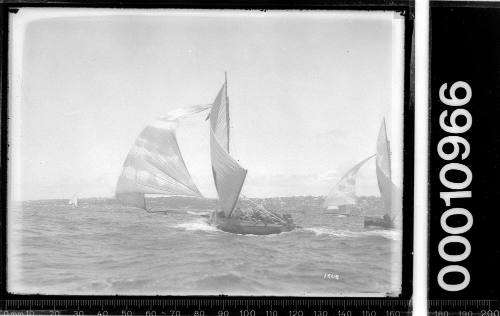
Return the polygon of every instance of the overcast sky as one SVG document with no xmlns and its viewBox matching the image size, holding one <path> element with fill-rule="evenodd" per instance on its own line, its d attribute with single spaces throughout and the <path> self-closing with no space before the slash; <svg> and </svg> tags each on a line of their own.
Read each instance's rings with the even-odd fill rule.
<svg viewBox="0 0 500 316">
<path fill-rule="evenodd" d="M 153 12 L 146 10 L 100 10 L 32 9 L 22 9 L 13 18 L 11 73 L 10 191 L 14 200 L 53 198 L 69 198 L 77 192 L 83 197 L 100 196 L 111 197 L 124 160 L 135 139 L 144 127 L 156 117 L 178 107 L 212 102 L 224 80 L 224 71 L 228 72 L 231 124 L 231 155 L 249 170 L 243 193 L 250 197 L 306 195 L 326 195 L 343 174 L 356 163 L 375 152 L 377 133 L 384 115 L 387 120 L 393 153 L 393 175 L 400 180 L 402 91 L 403 81 L 402 54 L 403 18 L 390 12 L 232 11 L 198 11 L 168 10 Z M 204 196 L 215 197 L 209 157 L 208 123 L 202 114 L 183 123 L 178 132 L 179 144 L 194 180 Z M 358 194 L 379 195 L 373 159 L 362 169 L 358 178 Z"/>
</svg>

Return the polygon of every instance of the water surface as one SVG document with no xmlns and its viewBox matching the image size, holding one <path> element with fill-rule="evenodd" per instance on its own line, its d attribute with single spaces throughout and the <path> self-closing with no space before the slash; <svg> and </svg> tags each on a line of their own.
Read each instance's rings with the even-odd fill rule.
<svg viewBox="0 0 500 316">
<path fill-rule="evenodd" d="M 80 202 L 79 208 L 74 208 L 61 199 L 14 203 L 9 210 L 9 246 L 8 287 L 11 292 L 20 293 L 65 294 L 196 295 L 290 295 L 294 296 L 383 295 L 395 295 L 399 293 L 401 280 L 401 232 L 393 230 L 364 229 L 361 217 L 337 217 L 315 210 L 300 209 L 291 212 L 296 223 L 303 227 L 290 232 L 267 236 L 239 235 L 223 232 L 209 225 L 206 218 L 200 215 L 209 210 L 185 206 L 182 211 L 149 213 L 135 208 L 124 207 L 113 200 L 91 200 Z M 162 205 L 155 205 L 155 210 L 162 209 Z"/>
</svg>

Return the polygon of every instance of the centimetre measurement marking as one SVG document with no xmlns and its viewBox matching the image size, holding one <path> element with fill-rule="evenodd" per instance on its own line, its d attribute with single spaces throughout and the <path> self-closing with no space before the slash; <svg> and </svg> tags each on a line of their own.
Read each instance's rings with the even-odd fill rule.
<svg viewBox="0 0 500 316">
<path fill-rule="evenodd" d="M 410 315 L 411 307 L 407 300 L 389 299 L 376 300 L 366 299 L 212 299 L 68 299 L 48 299 L 2 300 L 0 315 L 72 315 L 79 316 L 86 315 L 109 316 L 113 315 L 128 316 L 136 315 L 155 316 L 163 315 L 174 316 L 209 316 L 213 315 L 222 316 L 354 316 L 401 316 Z M 488 316 L 500 316 L 500 301 L 496 300 L 429 300 L 429 316 L 471 316 L 475 315 Z"/>
<path fill-rule="evenodd" d="M 105 316 L 118 315 L 125 316 L 138 315 L 155 316 L 159 315 L 180 316 L 186 315 L 197 316 L 208 316 L 212 315 L 223 316 L 340 316 L 400 316 L 409 315 L 410 308 L 408 300 L 392 299 L 380 299 L 376 300 L 366 299 L 230 299 L 214 299 L 71 299 L 67 300 L 59 299 L 52 300 L 48 299 L 4 300 L 0 306 L 5 308 L 0 315 L 37 315 L 41 312 L 45 315 L 92 315 Z"/>
</svg>

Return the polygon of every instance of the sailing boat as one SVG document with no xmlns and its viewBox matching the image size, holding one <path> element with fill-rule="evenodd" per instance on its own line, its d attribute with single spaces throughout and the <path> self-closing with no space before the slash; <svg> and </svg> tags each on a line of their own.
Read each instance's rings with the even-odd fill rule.
<svg viewBox="0 0 500 316">
<path fill-rule="evenodd" d="M 204 198 L 193 181 L 184 161 L 176 137 L 176 129 L 182 120 L 209 109 L 211 105 L 196 105 L 176 109 L 170 112 L 165 116 L 161 116 L 143 129 L 130 150 L 123 165 L 122 172 L 118 180 L 115 192 L 116 198 L 125 205 L 140 208 L 147 210 L 145 194 L 156 194 L 170 196 L 182 196 Z"/>
<path fill-rule="evenodd" d="M 73 206 L 74 208 L 78 207 L 78 195 L 76 194 L 74 194 L 71 200 L 68 201 L 68 204 Z"/>
<path fill-rule="evenodd" d="M 361 167 L 369 160 L 375 156 L 374 154 L 358 163 L 347 172 L 332 189 L 325 200 L 323 206 L 327 211 L 328 214 L 342 216 L 348 216 L 361 214 L 358 206 L 356 209 L 356 203 L 357 197 L 355 192 L 356 180 L 357 175 Z"/>
<path fill-rule="evenodd" d="M 394 218 L 396 217 L 390 214 L 395 211 L 394 207 L 396 203 L 392 203 L 392 199 L 396 188 L 391 179 L 390 145 L 387 136 L 385 120 L 384 118 L 380 128 L 377 140 L 376 165 L 376 172 L 378 185 L 380 192 L 386 211 L 383 217 L 365 216 L 364 221 L 364 227 L 375 226 L 386 228 L 395 228 Z"/>
<path fill-rule="evenodd" d="M 368 216 L 364 217 L 364 227 L 375 226 L 393 229 L 395 225 L 394 221 L 396 217 L 391 215 L 392 212 L 397 210 L 400 201 L 396 200 L 400 197 L 398 188 L 393 183 L 391 179 L 390 149 L 387 137 L 385 119 L 384 119 L 378 134 L 377 143 L 376 154 L 369 157 L 358 163 L 347 172 L 333 188 L 323 203 L 323 207 L 331 214 L 348 216 L 357 215 L 353 212 L 361 213 L 360 207 L 357 206 L 357 197 L 355 193 L 356 179 L 359 170 L 366 162 L 375 156 L 376 158 L 376 173 L 379 190 L 385 207 L 385 213 L 382 217 Z"/>
<path fill-rule="evenodd" d="M 221 230 L 232 233 L 262 235 L 279 233 L 292 230 L 296 227 L 289 215 L 279 215 L 266 209 L 261 205 L 257 205 L 248 199 L 239 202 L 242 188 L 248 171 L 240 165 L 229 153 L 230 133 L 229 99 L 227 93 L 227 76 L 225 82 L 216 97 L 209 116 L 210 122 L 210 148 L 213 178 L 218 196 L 219 209 L 213 213 L 210 219 L 211 224 Z"/>
</svg>

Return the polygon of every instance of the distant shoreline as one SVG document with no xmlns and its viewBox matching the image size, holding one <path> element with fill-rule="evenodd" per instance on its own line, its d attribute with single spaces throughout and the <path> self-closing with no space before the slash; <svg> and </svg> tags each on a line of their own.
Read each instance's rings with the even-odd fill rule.
<svg viewBox="0 0 500 316">
<path fill-rule="evenodd" d="M 261 200 L 284 199 L 324 199 L 327 197 L 325 196 L 299 195 L 293 196 L 286 196 L 264 197 L 246 197 L 247 199 L 254 200 Z M 154 196 L 146 195 L 147 199 L 157 200 L 164 199 L 195 200 L 217 201 L 217 198 L 205 198 L 182 196 Z M 12 200 L 9 202 L 20 203 L 26 202 L 57 201 L 66 201 L 71 200 L 71 196 L 67 198 L 53 198 L 41 199 L 19 200 Z M 81 201 L 95 201 L 116 200 L 116 197 L 79 197 L 78 200 Z M 358 199 L 379 199 L 381 196 L 367 195 L 365 196 L 358 196 Z"/>
</svg>

